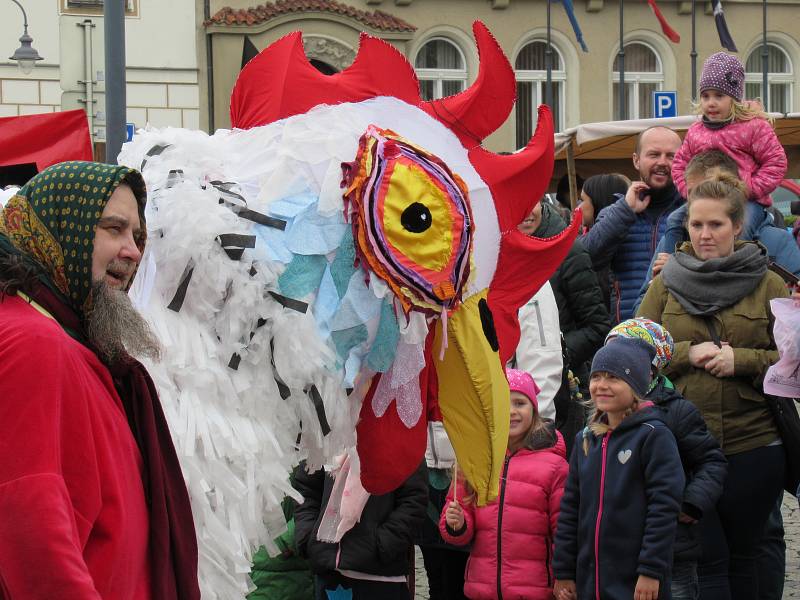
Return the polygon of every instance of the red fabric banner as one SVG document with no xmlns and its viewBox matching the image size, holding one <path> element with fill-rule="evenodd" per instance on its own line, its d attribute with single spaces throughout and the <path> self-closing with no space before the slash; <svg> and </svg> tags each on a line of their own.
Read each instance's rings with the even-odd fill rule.
<svg viewBox="0 0 800 600">
<path fill-rule="evenodd" d="M 671 41 L 676 44 L 680 42 L 680 36 L 668 23 L 654 0 L 648 0 L 649 5 L 653 11 L 661 26 L 664 35 Z"/>
<path fill-rule="evenodd" d="M 0 118 L 0 166 L 30 163 L 35 163 L 38 172 L 51 165 L 68 160 L 78 160 L 91 161 L 93 156 L 86 114 L 82 109 L 68 111 L 13 117 Z"/>
</svg>

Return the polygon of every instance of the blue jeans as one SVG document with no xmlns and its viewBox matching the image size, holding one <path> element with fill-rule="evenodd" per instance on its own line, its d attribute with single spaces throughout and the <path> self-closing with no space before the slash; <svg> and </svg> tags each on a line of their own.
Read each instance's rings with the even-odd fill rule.
<svg viewBox="0 0 800 600">
<path fill-rule="evenodd" d="M 697 570 L 697 563 L 694 561 L 681 561 L 673 563 L 671 586 L 671 596 L 672 600 L 699 600 L 699 584 Z"/>
</svg>

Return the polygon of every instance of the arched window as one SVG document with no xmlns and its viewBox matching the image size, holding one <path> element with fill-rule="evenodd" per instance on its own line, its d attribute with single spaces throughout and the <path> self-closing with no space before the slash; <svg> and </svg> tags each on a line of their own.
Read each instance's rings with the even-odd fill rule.
<svg viewBox="0 0 800 600">
<path fill-rule="evenodd" d="M 632 42 L 625 45 L 625 76 L 626 98 L 625 114 L 620 116 L 619 103 L 619 56 L 616 57 L 613 65 L 612 82 L 613 91 L 612 98 L 614 119 L 641 119 L 653 117 L 652 92 L 662 89 L 664 79 L 664 75 L 662 62 L 656 51 L 648 45 L 641 42 Z"/>
<path fill-rule="evenodd" d="M 516 144 L 519 149 L 526 145 L 535 129 L 538 105 L 546 102 L 546 57 L 547 45 L 545 41 L 537 40 L 525 45 L 515 59 L 515 73 L 517 84 L 516 119 Z M 566 76 L 563 57 L 555 46 L 551 45 L 553 93 L 553 106 L 550 107 L 553 113 L 555 130 L 560 132 L 563 128 Z"/>
<path fill-rule="evenodd" d="M 423 100 L 432 100 L 456 94 L 464 90 L 467 78 L 466 63 L 463 53 L 456 45 L 444 38 L 433 38 L 424 44 L 417 53 L 415 60 L 415 68 L 420 84 L 421 95 Z"/>
<path fill-rule="evenodd" d="M 794 80 L 792 63 L 788 55 L 780 46 L 767 43 L 768 57 L 767 63 L 768 69 L 768 111 L 786 113 L 791 112 L 793 104 L 792 91 Z M 752 50 L 746 62 L 745 95 L 747 99 L 763 98 L 762 85 L 763 81 L 762 58 L 762 46 L 758 46 Z"/>
</svg>

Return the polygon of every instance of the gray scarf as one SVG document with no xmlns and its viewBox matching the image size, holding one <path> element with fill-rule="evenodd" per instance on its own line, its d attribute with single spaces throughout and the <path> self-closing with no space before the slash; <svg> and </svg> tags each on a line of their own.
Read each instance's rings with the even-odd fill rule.
<svg viewBox="0 0 800 600">
<path fill-rule="evenodd" d="M 733 305 L 751 293 L 759 284 L 768 268 L 768 257 L 765 248 L 756 242 L 736 242 L 733 253 L 726 257 L 702 260 L 684 250 L 680 250 L 667 262 L 662 271 L 662 279 L 667 289 L 690 315 L 704 316 L 713 315 L 722 309 Z"/>
</svg>

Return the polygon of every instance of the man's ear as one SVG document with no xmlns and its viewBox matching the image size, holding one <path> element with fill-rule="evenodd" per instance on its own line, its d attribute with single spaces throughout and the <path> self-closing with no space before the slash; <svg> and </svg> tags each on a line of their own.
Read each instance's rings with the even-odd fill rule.
<svg viewBox="0 0 800 600">
<path fill-rule="evenodd" d="M 639 169 L 639 156 L 635 151 L 632 155 L 632 160 L 634 167 L 638 172 Z"/>
</svg>

